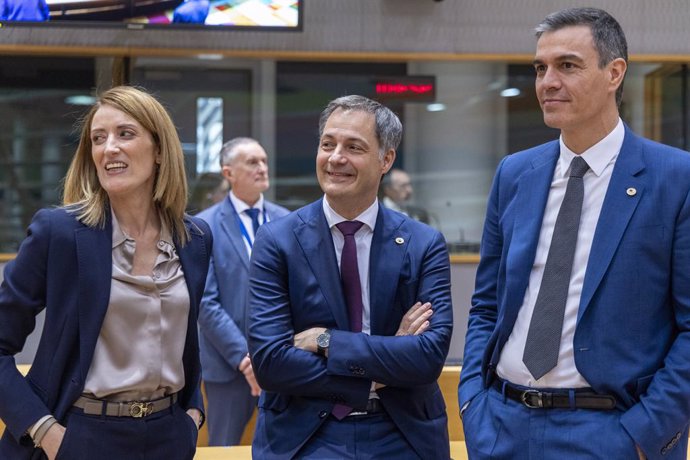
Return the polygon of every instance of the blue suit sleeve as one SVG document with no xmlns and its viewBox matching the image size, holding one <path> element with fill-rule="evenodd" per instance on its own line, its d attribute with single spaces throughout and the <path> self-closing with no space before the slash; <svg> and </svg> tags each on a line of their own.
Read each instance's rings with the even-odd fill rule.
<svg viewBox="0 0 690 460">
<path fill-rule="evenodd" d="M 432 383 L 437 380 L 442 370 L 449 348 L 452 332 L 452 304 L 450 288 L 450 269 L 448 253 L 442 236 L 437 233 L 425 251 L 418 276 L 419 284 L 417 300 L 431 303 L 433 312 L 429 329 L 420 335 L 399 337 L 395 336 L 370 335 L 345 331 L 333 330 L 329 349 L 328 372 L 334 375 L 357 377 L 396 387 L 408 387 Z M 385 308 L 392 310 L 391 306 L 376 305 L 371 308 Z"/>
<path fill-rule="evenodd" d="M 671 304 L 673 308 L 678 333 L 666 356 L 663 367 L 656 372 L 646 392 L 641 396 L 640 401 L 625 412 L 621 418 L 622 425 L 650 459 L 663 457 L 669 447 L 674 447 L 678 439 L 687 428 L 690 411 L 690 399 L 687 395 L 690 391 L 690 332 L 690 191 L 676 219 L 676 226 L 673 230 L 673 248 L 670 285 Z"/>
<path fill-rule="evenodd" d="M 459 387 L 458 400 L 461 407 L 483 389 L 482 374 L 482 360 L 497 322 L 497 289 L 503 244 L 500 228 L 499 197 L 502 162 L 499 166 L 496 173 L 489 198 L 480 249 L 480 262 L 476 273 L 475 290 L 469 315 L 463 358 L 463 363 Z"/>
<path fill-rule="evenodd" d="M 237 369 L 241 361 L 248 352 L 247 344 L 244 334 L 230 316 L 221 305 L 218 281 L 216 274 L 214 258 L 211 256 L 206 284 L 200 307 L 199 320 L 200 330 L 233 369 Z M 246 286 L 238 286 L 237 289 L 246 289 Z M 232 282 L 232 280 L 225 280 L 225 282 Z"/>
<path fill-rule="evenodd" d="M 259 230 L 253 248 L 250 269 L 250 289 L 249 296 L 250 310 L 249 333 L 249 346 L 255 375 L 261 387 L 266 390 L 295 396 L 310 397 L 348 404 L 353 407 L 363 407 L 366 403 L 371 382 L 361 379 L 332 375 L 327 372 L 326 360 L 321 356 L 293 347 L 294 331 L 292 322 L 290 289 L 300 289 L 300 286 L 290 286 L 288 272 L 288 254 L 279 247 L 269 225 L 264 225 Z"/>
<path fill-rule="evenodd" d="M 4 272 L 4 280 L 0 288 L 0 416 L 15 439 L 19 440 L 38 419 L 50 413 L 46 405 L 32 389 L 16 367 L 14 355 L 22 349 L 27 337 L 35 328 L 35 317 L 45 306 L 48 246 L 50 231 L 50 221 L 45 211 L 39 211 L 29 227 L 27 237 L 22 243 L 15 259 L 8 263 Z"/>
</svg>

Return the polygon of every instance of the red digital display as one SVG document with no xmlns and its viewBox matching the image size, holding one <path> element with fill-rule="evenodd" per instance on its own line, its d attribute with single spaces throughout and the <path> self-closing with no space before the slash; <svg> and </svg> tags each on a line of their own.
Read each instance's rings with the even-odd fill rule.
<svg viewBox="0 0 690 460">
<path fill-rule="evenodd" d="M 384 101 L 389 101 L 393 100 L 406 102 L 435 102 L 436 84 L 434 76 L 406 76 L 404 77 L 388 77 L 375 79 L 374 86 L 374 92 L 377 99 Z"/>
<path fill-rule="evenodd" d="M 428 94 L 434 92 L 434 86 L 429 84 L 422 85 L 410 84 L 403 84 L 399 83 L 395 84 L 391 83 L 380 83 L 376 85 L 376 94 L 384 95 L 389 94 L 396 94 L 396 95 L 412 93 L 413 94 Z"/>
</svg>

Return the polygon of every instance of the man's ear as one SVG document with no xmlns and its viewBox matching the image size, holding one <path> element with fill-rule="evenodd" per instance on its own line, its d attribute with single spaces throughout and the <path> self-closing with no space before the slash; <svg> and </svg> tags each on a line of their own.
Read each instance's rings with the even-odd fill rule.
<svg viewBox="0 0 690 460">
<path fill-rule="evenodd" d="M 228 182 L 232 183 L 233 178 L 232 173 L 232 167 L 228 165 L 224 165 L 223 167 L 222 165 L 221 173 L 222 175 Z"/>
<path fill-rule="evenodd" d="M 610 76 L 610 83 L 613 87 L 614 92 L 619 88 L 622 83 L 627 70 L 627 64 L 623 58 L 616 58 L 609 64 L 610 68 L 609 72 Z"/>
<path fill-rule="evenodd" d="M 394 149 L 389 149 L 384 155 L 381 164 L 381 175 L 386 174 L 391 168 L 394 162 L 396 157 L 396 153 Z"/>
</svg>

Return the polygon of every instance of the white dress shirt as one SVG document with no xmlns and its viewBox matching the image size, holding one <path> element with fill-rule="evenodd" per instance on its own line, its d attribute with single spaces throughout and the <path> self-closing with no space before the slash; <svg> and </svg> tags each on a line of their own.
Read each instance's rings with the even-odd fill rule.
<svg viewBox="0 0 690 460">
<path fill-rule="evenodd" d="M 251 241 L 251 245 L 247 238 L 243 238 L 248 254 L 251 255 L 251 250 L 255 237 L 251 217 L 245 212 L 247 209 L 254 208 L 259 210 L 258 220 L 261 225 L 268 221 L 268 217 L 265 211 L 263 194 L 261 194 L 259 200 L 252 206 L 250 206 L 235 195 L 231 190 L 229 193 L 229 197 L 233 206 L 241 221 Z"/>
<path fill-rule="evenodd" d="M 524 299 L 512 331 L 502 351 L 497 368 L 498 376 L 512 383 L 529 387 L 552 388 L 577 388 L 591 386 L 577 370 L 574 359 L 573 343 L 581 294 L 594 234 L 615 163 L 623 142 L 625 130 L 620 118 L 617 126 L 602 140 L 581 154 L 591 169 L 583 177 L 585 191 L 581 219 L 567 299 L 557 366 L 538 380 L 534 379 L 522 360 L 529 327 L 540 286 L 557 216 L 566 191 L 570 165 L 575 155 L 560 138 L 560 154 L 555 168 L 543 219 L 536 253 Z"/>
<path fill-rule="evenodd" d="M 369 294 L 370 286 L 369 279 L 370 255 L 372 239 L 379 208 L 379 200 L 375 199 L 371 206 L 353 220 L 362 222 L 364 224 L 355 234 L 355 239 L 357 250 L 357 262 L 361 288 L 363 309 L 362 314 L 362 332 L 369 335 L 371 331 L 370 314 L 370 299 Z M 336 257 L 339 270 L 344 240 L 344 236 L 335 225 L 348 220 L 341 216 L 331 208 L 325 196 L 323 202 L 323 210 L 330 229 L 335 249 Z M 370 399 L 379 397 L 375 391 L 376 382 L 372 381 L 370 391 Z"/>
<path fill-rule="evenodd" d="M 370 320 L 369 281 L 369 265 L 371 245 L 375 225 L 379 207 L 378 200 L 375 200 L 370 207 L 354 219 L 365 224 L 355 233 L 355 240 L 357 248 L 357 258 L 358 270 L 362 293 L 363 314 L 362 321 L 362 332 L 370 335 Z M 340 268 L 341 255 L 344 244 L 344 237 L 341 232 L 337 229 L 336 224 L 348 220 L 335 212 L 329 205 L 326 197 L 323 198 L 323 210 L 332 235 L 338 266 Z"/>
</svg>

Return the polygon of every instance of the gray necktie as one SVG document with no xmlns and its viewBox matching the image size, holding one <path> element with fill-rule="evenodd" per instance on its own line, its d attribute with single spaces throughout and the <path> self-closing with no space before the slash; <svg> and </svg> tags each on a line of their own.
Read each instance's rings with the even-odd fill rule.
<svg viewBox="0 0 690 460">
<path fill-rule="evenodd" d="M 589 168 L 585 160 L 578 156 L 571 161 L 570 174 L 565 195 L 558 214 L 545 266 L 542 280 L 529 328 L 523 356 L 523 361 L 534 378 L 538 380 L 557 365 L 565 309 L 568 293 L 584 195 L 583 176 Z"/>
</svg>

